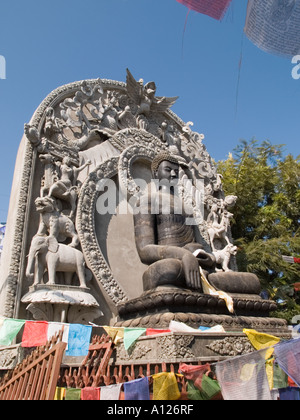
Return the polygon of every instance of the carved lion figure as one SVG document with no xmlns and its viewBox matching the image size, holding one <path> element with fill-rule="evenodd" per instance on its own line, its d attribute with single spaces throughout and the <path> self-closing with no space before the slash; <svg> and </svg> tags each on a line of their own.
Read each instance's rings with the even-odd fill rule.
<svg viewBox="0 0 300 420">
<path fill-rule="evenodd" d="M 70 218 L 59 211 L 56 201 L 54 198 L 47 196 L 45 197 L 39 197 L 35 200 L 35 204 L 37 212 L 40 213 L 40 222 L 38 231 L 37 235 L 43 236 L 47 236 L 47 235 L 55 237 L 60 243 L 66 240 L 67 237 L 73 239 L 69 245 L 72 247 L 76 247 L 79 243 L 78 235 L 77 235 L 74 224 Z"/>
<path fill-rule="evenodd" d="M 216 263 L 220 265 L 225 272 L 230 271 L 229 266 L 230 260 L 232 255 L 236 255 L 237 251 L 237 247 L 232 244 L 228 244 L 224 249 L 215 251 L 213 253 L 216 259 Z"/>
</svg>

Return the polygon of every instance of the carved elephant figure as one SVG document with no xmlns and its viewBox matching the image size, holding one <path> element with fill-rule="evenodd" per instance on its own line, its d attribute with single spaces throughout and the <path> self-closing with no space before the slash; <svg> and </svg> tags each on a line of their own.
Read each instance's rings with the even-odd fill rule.
<svg viewBox="0 0 300 420">
<path fill-rule="evenodd" d="M 86 287 L 85 270 L 85 263 L 82 251 L 80 251 L 67 245 L 58 243 L 55 237 L 51 236 L 42 236 L 36 235 L 32 240 L 29 252 L 26 273 L 26 277 L 30 278 L 34 277 L 34 285 L 41 284 L 45 270 L 46 268 L 48 272 L 48 284 L 55 284 L 55 276 L 56 272 L 64 272 L 65 274 L 66 283 L 70 285 L 73 274 L 76 272 L 78 276 L 80 284 L 80 287 Z"/>
</svg>

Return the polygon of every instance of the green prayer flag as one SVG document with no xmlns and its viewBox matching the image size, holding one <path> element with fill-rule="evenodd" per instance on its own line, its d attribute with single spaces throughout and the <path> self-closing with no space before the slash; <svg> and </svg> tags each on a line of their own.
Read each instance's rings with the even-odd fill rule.
<svg viewBox="0 0 300 420">
<path fill-rule="evenodd" d="M 124 328 L 124 346 L 126 350 L 128 350 L 142 334 L 146 332 L 146 329 L 144 328 Z"/>
<path fill-rule="evenodd" d="M 65 394 L 65 400 L 80 400 L 81 398 L 81 389 L 69 388 L 67 388 Z"/>
<path fill-rule="evenodd" d="M 274 366 L 273 381 L 273 388 L 276 389 L 284 388 L 288 387 L 288 376 L 275 362 Z"/>
<path fill-rule="evenodd" d="M 203 375 L 201 385 L 201 390 L 195 386 L 194 382 L 192 380 L 188 380 L 188 385 L 187 389 L 188 399 L 191 400 L 210 400 L 218 394 L 221 390 L 220 386 L 217 381 L 216 381 L 205 375 Z"/>
<path fill-rule="evenodd" d="M 13 343 L 12 342 L 18 333 L 25 323 L 25 321 L 23 320 L 11 319 L 4 319 L 3 325 L 1 326 L 0 331 L 0 345 L 3 346 L 9 346 Z"/>
</svg>

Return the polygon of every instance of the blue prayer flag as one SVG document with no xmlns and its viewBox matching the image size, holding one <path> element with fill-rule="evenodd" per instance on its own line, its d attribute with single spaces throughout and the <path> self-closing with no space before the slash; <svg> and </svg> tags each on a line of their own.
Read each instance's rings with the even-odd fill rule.
<svg viewBox="0 0 300 420">
<path fill-rule="evenodd" d="M 91 336 L 92 330 L 92 326 L 88 326 L 79 324 L 70 324 L 69 330 L 68 343 L 68 348 L 65 353 L 68 356 L 86 356 L 88 353 Z"/>
<path fill-rule="evenodd" d="M 139 379 L 128 382 L 123 383 L 124 386 L 125 400 L 150 400 L 149 386 L 149 382 L 147 377 L 146 377 Z"/>
</svg>

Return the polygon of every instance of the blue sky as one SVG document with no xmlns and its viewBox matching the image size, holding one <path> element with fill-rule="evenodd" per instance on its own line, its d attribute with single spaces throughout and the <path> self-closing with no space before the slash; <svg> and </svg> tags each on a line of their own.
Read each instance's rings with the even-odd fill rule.
<svg viewBox="0 0 300 420">
<path fill-rule="evenodd" d="M 205 146 L 215 160 L 225 159 L 242 138 L 250 141 L 254 137 L 261 141 L 268 139 L 274 144 L 285 144 L 285 151 L 296 156 L 300 153 L 299 141 L 300 131 L 300 80 L 294 80 L 291 75 L 293 66 L 290 60 L 265 53 L 252 44 L 243 34 L 247 0 L 233 0 L 229 10 L 222 22 L 194 12 L 189 13 L 184 38 L 182 33 L 188 9 L 174 0 L 54 0 L 49 1 L 27 0 L 13 0 L 2 2 L 0 20 L 0 54 L 6 59 L 6 80 L 0 80 L 0 137 L 2 156 L 0 168 L 0 221 L 6 221 L 11 186 L 18 147 L 23 133 L 23 128 L 43 99 L 53 90 L 60 86 L 74 81 L 99 77 L 125 82 L 127 66 L 136 79 L 143 78 L 146 82 L 152 80 L 156 81 L 158 96 L 180 96 L 172 110 L 185 121 L 194 121 L 193 130 L 205 134 Z M 239 62 L 242 52 L 242 66 L 239 74 Z M 239 90 L 236 85 L 240 74 Z"/>
</svg>

